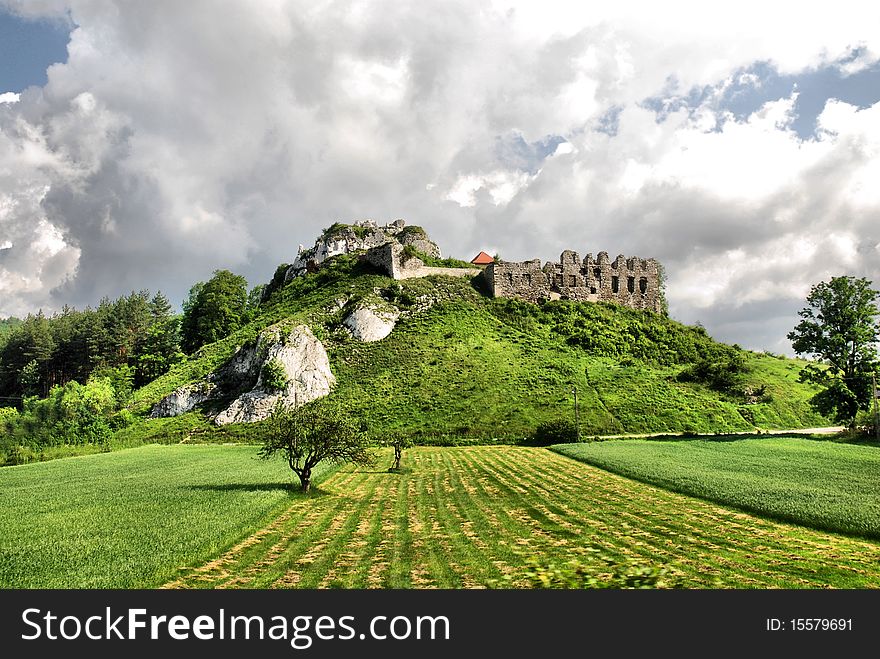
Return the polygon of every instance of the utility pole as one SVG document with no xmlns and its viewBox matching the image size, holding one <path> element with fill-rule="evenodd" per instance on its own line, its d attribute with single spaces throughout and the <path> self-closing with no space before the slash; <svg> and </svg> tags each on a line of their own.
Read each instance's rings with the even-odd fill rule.
<svg viewBox="0 0 880 659">
<path fill-rule="evenodd" d="M 572 391 L 573 391 L 574 397 L 575 421 L 576 431 L 576 437 L 578 444 L 580 441 L 580 436 L 579 413 L 577 392 L 577 388 L 575 386 Z"/>
</svg>

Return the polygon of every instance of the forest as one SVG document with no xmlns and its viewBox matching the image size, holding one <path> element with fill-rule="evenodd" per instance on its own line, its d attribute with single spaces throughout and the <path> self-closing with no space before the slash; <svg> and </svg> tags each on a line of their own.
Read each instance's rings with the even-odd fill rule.
<svg viewBox="0 0 880 659">
<path fill-rule="evenodd" d="M 131 422 L 131 414 L 124 408 L 132 391 L 167 372 L 173 365 L 206 344 L 224 337 L 249 321 L 259 303 L 263 286 L 248 290 L 246 279 L 227 270 L 216 270 L 209 281 L 194 283 L 178 314 L 163 293 L 143 290 L 112 300 L 104 298 L 96 306 L 79 310 L 65 305 L 60 312 L 47 316 L 41 311 L 23 318 L 0 319 L 0 431 L 0 452 L 16 462 L 24 456 L 8 456 L 13 446 L 35 449 L 58 444 L 99 444 L 106 441 L 112 431 Z"/>
</svg>

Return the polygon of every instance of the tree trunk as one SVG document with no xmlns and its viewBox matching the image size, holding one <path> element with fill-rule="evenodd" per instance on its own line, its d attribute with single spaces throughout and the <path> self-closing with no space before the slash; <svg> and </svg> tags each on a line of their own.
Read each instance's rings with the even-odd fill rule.
<svg viewBox="0 0 880 659">
<path fill-rule="evenodd" d="M 398 447 L 394 447 L 394 462 L 393 469 L 397 470 L 400 468 L 400 464 L 402 453 L 402 449 Z"/>
<path fill-rule="evenodd" d="M 310 491 L 311 479 L 311 469 L 304 469 L 299 475 L 301 481 L 301 485 L 302 491 L 306 493 Z"/>
</svg>

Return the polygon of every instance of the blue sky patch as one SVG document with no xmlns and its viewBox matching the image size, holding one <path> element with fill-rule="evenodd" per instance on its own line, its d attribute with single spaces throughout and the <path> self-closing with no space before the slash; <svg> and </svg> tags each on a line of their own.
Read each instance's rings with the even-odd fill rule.
<svg viewBox="0 0 880 659">
<path fill-rule="evenodd" d="M 615 105 L 605 112 L 599 119 L 596 125 L 593 129 L 594 131 L 604 133 L 612 137 L 617 135 L 619 127 L 619 117 L 624 106 Z"/>
<path fill-rule="evenodd" d="M 844 75 L 837 66 L 831 65 L 795 75 L 780 75 L 769 62 L 757 62 L 749 67 L 739 70 L 732 76 L 733 82 L 722 91 L 723 85 L 693 88 L 684 96 L 669 93 L 675 86 L 675 80 L 671 78 L 664 93 L 644 100 L 641 105 L 654 111 L 658 122 L 664 121 L 669 114 L 684 108 L 691 112 L 716 96 L 711 102 L 717 111 L 730 111 L 738 120 L 743 120 L 768 102 L 786 98 L 795 90 L 799 93 L 794 108 L 795 118 L 790 126 L 802 140 L 815 137 L 816 120 L 829 99 L 837 99 L 864 109 L 880 101 L 880 62 L 851 75 Z M 844 64 L 858 57 L 859 51 L 854 52 L 839 63 Z"/>
<path fill-rule="evenodd" d="M 69 41 L 70 26 L 60 21 L 32 20 L 25 20 L 0 9 L 0 93 L 9 92 L 20 92 L 31 85 L 44 86 L 47 81 L 46 70 L 52 63 L 67 62 L 67 45 Z"/>
<path fill-rule="evenodd" d="M 546 158 L 554 153 L 558 145 L 566 141 L 563 137 L 556 135 L 547 136 L 540 140 L 530 143 L 525 141 L 521 134 L 515 133 L 502 137 L 496 137 L 495 148 L 495 157 L 507 166 L 534 175 L 540 168 Z"/>
</svg>

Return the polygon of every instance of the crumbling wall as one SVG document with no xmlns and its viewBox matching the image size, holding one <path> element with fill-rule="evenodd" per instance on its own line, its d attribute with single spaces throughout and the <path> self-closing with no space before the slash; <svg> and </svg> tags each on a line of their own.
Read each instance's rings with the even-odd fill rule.
<svg viewBox="0 0 880 659">
<path fill-rule="evenodd" d="M 655 259 L 628 258 L 620 255 L 612 262 L 606 252 L 599 252 L 595 259 L 590 253 L 581 261 L 578 253 L 567 249 L 560 256 L 559 262 L 547 262 L 542 269 L 539 260 L 520 262 L 502 262 L 488 265 L 484 272 L 488 287 L 493 296 L 515 298 L 531 302 L 557 298 L 588 302 L 606 301 L 637 309 L 646 309 L 659 313 L 662 305 L 659 264 Z"/>
<path fill-rule="evenodd" d="M 441 254 L 438 246 L 429 239 L 422 228 L 414 226 L 407 226 L 405 220 L 401 219 L 380 227 L 375 221 L 368 219 L 354 222 L 350 225 L 339 224 L 332 227 L 332 232 L 325 231 L 316 241 L 313 247 L 305 249 L 301 244 L 296 258 L 286 271 L 284 282 L 286 283 L 294 278 L 315 270 L 323 261 L 337 255 L 376 248 L 390 243 L 399 245 L 410 245 L 417 250 L 432 257 L 439 258 Z"/>
<path fill-rule="evenodd" d="M 386 274 L 396 280 L 423 277 L 434 274 L 440 274 L 452 276 L 474 276 L 482 272 L 477 268 L 446 268 L 426 266 L 422 260 L 414 256 L 406 256 L 404 247 L 400 243 L 390 242 L 367 251 L 362 258 L 366 261 Z"/>
<path fill-rule="evenodd" d="M 550 297 L 551 287 L 546 274 L 542 269 L 540 260 L 536 259 L 531 261 L 519 262 L 499 262 L 488 264 L 483 272 L 492 295 L 496 297 L 504 297 L 521 299 L 536 303 Z"/>
</svg>

